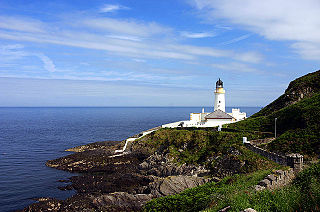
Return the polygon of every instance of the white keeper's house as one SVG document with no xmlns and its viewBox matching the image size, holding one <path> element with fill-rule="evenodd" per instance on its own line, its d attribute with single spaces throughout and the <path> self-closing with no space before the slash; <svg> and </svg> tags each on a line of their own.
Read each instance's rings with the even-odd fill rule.
<svg viewBox="0 0 320 212">
<path fill-rule="evenodd" d="M 215 97 L 214 106 L 214 112 L 209 113 L 204 111 L 203 108 L 201 113 L 190 113 L 190 120 L 184 121 L 180 121 L 163 125 L 161 126 L 164 128 L 187 127 L 214 127 L 221 126 L 225 124 L 236 122 L 242 120 L 246 118 L 246 112 L 240 112 L 240 109 L 236 108 L 233 108 L 231 113 L 225 113 L 225 90 L 223 87 L 223 82 L 219 79 L 216 83 L 216 88 L 214 93 Z"/>
</svg>

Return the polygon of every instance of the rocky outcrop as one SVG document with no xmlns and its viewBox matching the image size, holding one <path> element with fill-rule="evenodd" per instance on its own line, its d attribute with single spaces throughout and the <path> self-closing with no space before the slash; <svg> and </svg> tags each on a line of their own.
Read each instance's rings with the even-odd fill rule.
<svg viewBox="0 0 320 212">
<path fill-rule="evenodd" d="M 94 199 L 93 203 L 99 210 L 106 211 L 133 211 L 140 210 L 146 202 L 150 201 L 151 199 L 160 197 L 174 194 L 179 193 L 188 188 L 192 188 L 203 184 L 209 181 L 209 179 L 202 178 L 189 176 L 173 176 L 171 177 L 163 178 L 159 178 L 152 183 L 142 188 L 142 193 L 116 192 L 99 196 Z"/>
<path fill-rule="evenodd" d="M 140 210 L 145 203 L 151 199 L 181 192 L 186 189 L 201 185 L 210 180 L 201 176 L 208 175 L 209 171 L 200 166 L 183 164 L 178 166 L 168 154 L 155 152 L 151 155 L 147 146 L 138 148 L 134 147 L 130 154 L 125 154 L 118 157 L 109 157 L 114 154 L 114 150 L 119 148 L 119 142 L 113 142 L 109 144 L 106 142 L 98 142 L 70 149 L 68 150 L 76 153 L 53 160 L 47 161 L 46 165 L 54 168 L 71 172 L 83 173 L 72 177 L 67 180 L 60 180 L 65 184 L 58 189 L 65 190 L 75 189 L 78 193 L 65 200 L 60 200 L 47 198 L 37 202 L 24 209 L 24 211 L 107 211 L 133 211 Z M 66 185 L 66 181 L 71 183 Z"/>
<path fill-rule="evenodd" d="M 107 194 L 96 197 L 93 201 L 93 205 L 94 203 L 95 207 L 102 211 L 137 211 L 141 209 L 146 202 L 151 200 L 153 195 L 149 194 L 130 194 L 126 192 L 114 192 L 116 193 Z"/>
<path fill-rule="evenodd" d="M 165 196 L 179 193 L 185 190 L 185 189 L 192 188 L 198 186 L 199 186 L 210 181 L 208 178 L 189 176 L 180 175 L 178 176 L 172 176 L 164 178 L 161 178 L 151 183 L 147 186 L 145 186 L 145 189 L 150 191 L 150 193 L 154 198 L 157 197 Z"/>
<path fill-rule="evenodd" d="M 229 148 L 228 152 L 224 155 L 216 157 L 214 165 L 211 169 L 212 174 L 217 177 L 222 178 L 228 176 L 230 176 L 236 174 L 241 173 L 241 169 L 246 165 L 246 161 L 242 161 L 238 158 L 241 154 L 241 152 L 235 148 Z"/>
<path fill-rule="evenodd" d="M 104 141 L 100 142 L 96 142 L 88 144 L 75 147 L 67 149 L 64 151 L 76 152 L 80 152 L 98 150 L 103 150 L 109 153 L 110 151 L 110 153 L 119 146 L 123 145 L 124 141 L 120 142 L 121 141 Z"/>
<path fill-rule="evenodd" d="M 144 173 L 148 175 L 152 175 L 162 177 L 177 175 L 198 176 L 202 176 L 209 175 L 209 170 L 206 170 L 203 166 L 189 165 L 186 164 L 178 165 L 172 161 L 174 159 L 167 154 L 161 154 L 156 152 L 153 154 L 145 160 L 144 159 L 143 163 L 139 164 L 139 169 Z"/>
</svg>

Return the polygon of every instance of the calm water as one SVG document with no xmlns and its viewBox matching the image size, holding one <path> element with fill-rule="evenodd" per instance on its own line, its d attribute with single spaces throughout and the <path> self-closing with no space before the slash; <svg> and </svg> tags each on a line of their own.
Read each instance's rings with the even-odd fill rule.
<svg viewBox="0 0 320 212">
<path fill-rule="evenodd" d="M 97 141 L 112 140 L 122 140 L 141 131 L 148 129 L 167 123 L 182 120 L 189 120 L 189 112 L 201 112 L 201 107 L 161 107 L 122 108 L 0 108 L 0 211 L 9 211 L 22 208 L 34 202 L 31 198 L 42 197 L 53 197 L 64 199 L 75 193 L 72 191 L 61 191 L 56 187 L 64 185 L 57 180 L 61 179 L 65 179 L 71 176 L 72 174 L 54 169 L 45 166 L 45 162 L 50 159 L 54 159 L 69 154 L 63 151 L 68 148 Z M 250 115 L 258 111 L 261 108 L 253 107 L 244 107 L 240 109 Z M 206 111 L 211 111 L 211 108 L 206 108 Z M 231 112 L 230 107 L 226 111 Z"/>
</svg>

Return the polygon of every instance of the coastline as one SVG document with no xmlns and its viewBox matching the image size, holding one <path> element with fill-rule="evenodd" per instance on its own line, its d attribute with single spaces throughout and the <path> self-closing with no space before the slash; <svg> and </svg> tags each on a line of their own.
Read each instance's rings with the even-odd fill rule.
<svg viewBox="0 0 320 212">
<path fill-rule="evenodd" d="M 186 189 L 201 185 L 211 180 L 201 175 L 208 172 L 204 167 L 184 164 L 178 167 L 173 162 L 168 156 L 155 153 L 150 154 L 148 148 L 137 144 L 140 142 L 133 142 L 137 139 L 142 140 L 144 136 L 161 128 L 157 127 L 142 132 L 130 137 L 124 141 L 111 141 L 97 142 L 71 148 L 64 150 L 73 153 L 69 155 L 46 162 L 46 166 L 60 170 L 79 174 L 68 179 L 61 179 L 60 182 L 71 183 L 65 186 L 57 187 L 61 190 L 69 190 L 74 189 L 76 194 L 64 200 L 46 197 L 37 198 L 36 202 L 19 211 L 38 211 L 40 210 L 63 211 L 85 209 L 89 208 L 93 210 L 100 209 L 111 211 L 123 211 L 140 210 L 146 202 L 154 198 L 178 193 Z M 119 155 L 116 150 L 122 149 L 129 138 L 129 144 L 126 150 Z"/>
</svg>

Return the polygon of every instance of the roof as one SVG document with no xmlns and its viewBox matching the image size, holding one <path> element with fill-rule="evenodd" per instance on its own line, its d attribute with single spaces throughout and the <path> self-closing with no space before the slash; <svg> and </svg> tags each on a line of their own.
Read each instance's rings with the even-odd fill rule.
<svg viewBox="0 0 320 212">
<path fill-rule="evenodd" d="M 205 115 L 205 119 L 230 119 L 234 118 L 230 115 L 226 113 L 219 109 L 211 113 L 206 116 Z"/>
<path fill-rule="evenodd" d="M 221 87 L 222 88 L 223 87 L 223 83 L 220 78 L 219 79 L 216 83 L 216 88 L 220 88 Z"/>
</svg>

